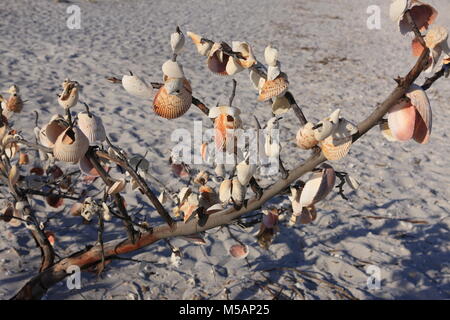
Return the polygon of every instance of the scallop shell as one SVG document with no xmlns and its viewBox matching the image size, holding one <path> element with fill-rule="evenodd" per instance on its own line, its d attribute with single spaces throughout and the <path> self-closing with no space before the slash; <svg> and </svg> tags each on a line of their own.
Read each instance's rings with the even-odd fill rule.
<svg viewBox="0 0 450 320">
<path fill-rule="evenodd" d="M 236 245 L 231 246 L 229 250 L 229 254 L 234 258 L 239 259 L 244 259 L 248 256 L 249 250 L 247 246 L 243 244 L 234 244 Z"/>
<path fill-rule="evenodd" d="M 244 70 L 244 68 L 240 65 L 239 60 L 232 57 L 230 57 L 226 66 L 226 73 L 229 75 L 234 75 Z"/>
<path fill-rule="evenodd" d="M 163 74 L 170 78 L 185 78 L 184 73 L 182 67 L 178 62 L 170 60 L 167 60 L 162 66 L 162 68 Z"/>
<path fill-rule="evenodd" d="M 198 52 L 199 53 L 204 56 L 209 56 L 212 46 L 212 44 L 208 42 L 201 42 L 202 37 L 201 36 L 189 31 L 188 30 L 187 34 L 192 40 L 196 47 Z"/>
<path fill-rule="evenodd" d="M 231 199 L 232 193 L 231 195 L 232 189 L 232 180 L 230 179 L 225 179 L 221 184 L 219 188 L 219 198 L 221 202 L 226 203 Z"/>
<path fill-rule="evenodd" d="M 78 113 L 78 126 L 88 139 L 91 144 L 96 144 L 96 142 L 103 142 L 106 138 L 105 128 L 104 127 L 101 118 L 96 116 L 91 113 L 90 115 L 85 111 Z"/>
<path fill-rule="evenodd" d="M 264 57 L 267 65 L 272 66 L 276 66 L 278 61 L 278 50 L 270 45 L 266 47 L 264 53 Z"/>
<path fill-rule="evenodd" d="M 256 172 L 257 168 L 257 164 L 250 164 L 245 161 L 241 161 L 236 167 L 236 170 L 237 178 L 239 181 L 243 186 L 247 186 L 249 182 Z"/>
<path fill-rule="evenodd" d="M 393 137 L 397 140 L 401 141 L 405 141 L 409 140 L 413 137 L 416 119 L 416 108 L 412 104 L 405 101 L 401 101 L 390 109 L 388 113 L 388 125 L 392 133 Z"/>
<path fill-rule="evenodd" d="M 84 174 L 88 176 L 95 177 L 99 177 L 100 175 L 99 173 L 92 164 L 89 159 L 85 156 L 80 159 L 79 164 L 80 171 Z"/>
<path fill-rule="evenodd" d="M 212 47 L 207 60 L 207 64 L 210 71 L 216 74 L 223 75 L 227 75 L 226 67 L 230 58 L 230 56 L 229 56 L 222 51 L 222 44 L 218 43 L 214 43 Z"/>
<path fill-rule="evenodd" d="M 63 91 L 63 92 L 58 99 L 58 101 L 59 105 L 65 109 L 69 109 L 73 107 L 77 104 L 79 97 L 79 95 L 78 90 L 79 92 L 78 86 L 75 82 L 65 81 L 63 85 L 64 90 Z"/>
<path fill-rule="evenodd" d="M 330 136 L 324 140 L 320 142 L 320 146 L 323 153 L 326 158 L 331 161 L 335 161 L 340 160 L 345 157 L 348 153 L 351 147 L 352 143 L 352 137 L 341 139 L 334 139 L 333 136 Z"/>
<path fill-rule="evenodd" d="M 6 108 L 7 110 L 15 113 L 19 113 L 22 111 L 23 107 L 23 102 L 20 96 L 16 94 L 13 94 L 6 102 Z"/>
<path fill-rule="evenodd" d="M 153 88 L 147 84 L 144 80 L 134 75 L 124 75 L 122 78 L 122 85 L 125 90 L 131 95 L 142 99 L 151 99 L 153 95 Z"/>
<path fill-rule="evenodd" d="M 245 42 L 233 41 L 232 44 L 232 50 L 235 52 L 239 52 L 246 59 L 238 59 L 238 63 L 244 68 L 247 69 L 253 66 L 257 62 L 252 50 L 251 46 L 247 43 Z"/>
<path fill-rule="evenodd" d="M 313 128 L 314 124 L 310 122 L 308 122 L 308 123 L 299 129 L 296 136 L 296 142 L 299 147 L 305 150 L 308 150 L 312 148 L 318 144 L 318 141 L 315 137 L 315 133 Z"/>
<path fill-rule="evenodd" d="M 125 189 L 126 185 L 126 181 L 125 179 L 121 179 L 116 181 L 108 188 L 107 194 L 112 195 L 119 193 Z"/>
<path fill-rule="evenodd" d="M 289 83 L 285 75 L 282 73 L 279 77 L 274 80 L 266 80 L 262 86 L 261 91 L 258 97 L 258 101 L 266 101 L 272 98 L 284 95 L 288 89 Z"/>
<path fill-rule="evenodd" d="M 49 148 L 53 148 L 55 143 L 57 139 L 68 127 L 66 123 L 61 121 L 62 120 L 63 120 L 62 116 L 56 115 L 58 116 L 54 116 L 46 126 L 42 128 L 39 134 L 39 139 L 42 145 L 43 145 Z"/>
<path fill-rule="evenodd" d="M 324 164 L 320 167 L 320 171 L 313 174 L 313 176 L 306 183 L 301 193 L 299 200 L 299 204 L 302 208 L 310 206 L 324 199 L 333 189 L 335 182 L 336 177 L 334 169 L 330 165 Z"/>
<path fill-rule="evenodd" d="M 231 195 L 234 202 L 237 206 L 241 206 L 244 202 L 246 193 L 246 187 L 242 185 L 237 177 L 234 177 L 232 180 L 232 193 Z"/>
<path fill-rule="evenodd" d="M 164 86 L 160 88 L 158 92 L 155 96 L 153 104 L 153 108 L 156 114 L 167 119 L 172 119 L 180 117 L 186 113 L 190 107 L 192 102 L 192 91 L 189 86 L 188 88 L 185 84 L 180 91 L 180 93 L 176 95 L 169 94 Z"/>
<path fill-rule="evenodd" d="M 172 50 L 174 54 L 179 54 L 179 52 L 183 49 L 185 42 L 185 38 L 183 34 L 179 28 L 177 26 L 177 31 L 171 34 L 170 38 L 170 42 Z"/>
<path fill-rule="evenodd" d="M 337 127 L 337 126 L 339 122 L 340 109 L 336 109 L 330 116 L 324 119 L 317 124 L 322 126 L 315 129 L 315 136 L 316 140 L 321 141 L 323 140 L 332 134 Z"/>
<path fill-rule="evenodd" d="M 86 153 L 89 147 L 89 140 L 78 127 L 69 128 L 69 127 L 61 134 L 56 141 L 53 149 L 53 153 L 56 159 L 66 162 L 73 163 L 77 163 Z"/>
</svg>

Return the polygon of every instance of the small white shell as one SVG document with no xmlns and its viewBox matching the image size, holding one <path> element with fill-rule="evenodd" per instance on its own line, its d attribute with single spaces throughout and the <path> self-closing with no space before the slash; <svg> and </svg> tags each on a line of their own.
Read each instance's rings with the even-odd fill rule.
<svg viewBox="0 0 450 320">
<path fill-rule="evenodd" d="M 300 197 L 299 204 L 302 207 L 307 207 L 312 205 L 324 199 L 332 190 L 334 186 L 336 177 L 334 169 L 330 166 L 326 164 L 322 164 L 320 172 L 314 173 L 311 179 L 307 181 L 303 189 Z"/>
<path fill-rule="evenodd" d="M 60 135 L 56 141 L 53 149 L 53 153 L 56 159 L 60 160 L 65 162 L 76 163 L 84 156 L 87 151 L 89 147 L 89 140 L 77 126 L 72 128 L 68 128 Z"/>
<path fill-rule="evenodd" d="M 296 140 L 297 146 L 305 150 L 308 150 L 312 148 L 318 144 L 318 140 L 315 137 L 314 124 L 310 122 L 307 123 L 307 124 L 300 128 L 298 132 L 297 131 Z"/>
<path fill-rule="evenodd" d="M 104 127 L 101 118 L 98 117 L 92 114 L 90 115 L 85 111 L 78 113 L 78 125 L 80 129 L 85 135 L 88 139 L 90 144 L 95 144 L 98 142 L 103 142 L 106 138 L 105 128 Z"/>
<path fill-rule="evenodd" d="M 121 179 L 116 181 L 107 189 L 109 190 L 106 192 L 110 195 L 116 194 L 124 190 L 124 189 L 126 185 L 126 181 L 125 179 Z"/>
<path fill-rule="evenodd" d="M 232 180 L 228 179 L 225 179 L 221 184 L 219 190 L 219 200 L 224 203 L 226 203 L 231 199 L 232 193 L 231 195 L 232 189 Z"/>
<path fill-rule="evenodd" d="M 163 74 L 170 78 L 185 78 L 184 73 L 181 65 L 177 62 L 169 59 L 162 66 L 162 68 Z"/>
<path fill-rule="evenodd" d="M 170 42 L 173 53 L 178 54 L 183 49 L 185 42 L 185 38 L 183 33 L 177 28 L 178 29 L 177 32 L 172 33 L 170 38 Z"/>
<path fill-rule="evenodd" d="M 78 84 L 69 81 L 65 81 L 63 85 L 64 90 L 58 99 L 58 101 L 59 105 L 65 109 L 69 109 L 73 107 L 77 104 L 79 96 L 78 90 Z M 69 88 L 71 88 L 70 90 L 69 92 Z"/>
<path fill-rule="evenodd" d="M 240 183 L 238 178 L 236 177 L 235 176 L 232 180 L 232 195 L 231 193 L 232 198 L 236 205 L 241 206 L 243 203 L 245 199 L 246 191 L 246 187 Z"/>
<path fill-rule="evenodd" d="M 239 181 L 243 186 L 247 186 L 249 182 L 256 172 L 257 168 L 257 164 L 247 164 L 247 162 L 245 161 L 241 161 L 236 167 L 236 171 L 237 177 Z"/>
<path fill-rule="evenodd" d="M 323 125 L 315 130 L 315 136 L 316 140 L 321 141 L 331 135 L 336 128 L 338 124 L 339 121 L 340 109 L 337 109 L 328 117 L 318 123 Z"/>
<path fill-rule="evenodd" d="M 239 52 L 246 59 L 239 59 L 238 61 L 241 66 L 246 69 L 251 67 L 252 66 L 257 62 L 255 56 L 254 58 L 253 52 L 251 47 L 248 43 L 244 42 L 236 41 L 232 41 L 232 50 L 235 52 Z"/>
<path fill-rule="evenodd" d="M 281 73 L 280 67 L 278 62 L 276 66 L 269 66 L 267 72 L 267 80 L 271 81 L 276 79 Z"/>
<path fill-rule="evenodd" d="M 244 70 L 244 68 L 239 64 L 238 59 L 236 59 L 232 57 L 230 57 L 227 63 L 226 68 L 226 73 L 229 75 L 234 75 Z"/>
<path fill-rule="evenodd" d="M 208 56 L 210 53 L 212 46 L 212 44 L 208 42 L 206 42 L 202 43 L 201 40 L 202 37 L 201 36 L 189 31 L 188 30 L 187 34 L 192 40 L 194 43 L 197 49 L 198 53 L 204 56 Z"/>
<path fill-rule="evenodd" d="M 153 95 L 153 88 L 147 85 L 144 80 L 134 75 L 133 76 L 129 75 L 124 75 L 122 78 L 122 85 L 125 90 L 130 94 L 133 96 L 143 99 L 151 99 Z"/>
<path fill-rule="evenodd" d="M 184 81 L 184 79 L 182 78 L 172 78 L 167 80 L 166 79 L 164 86 L 166 88 L 167 94 L 172 95 L 177 95 L 181 94 L 181 91 L 183 87 Z"/>
<path fill-rule="evenodd" d="M 392 2 L 390 6 L 390 12 L 389 10 L 390 19 L 395 22 L 400 20 L 402 17 L 408 6 L 408 0 L 396 0 Z"/>
<path fill-rule="evenodd" d="M 266 47 L 264 53 L 265 60 L 267 65 L 275 67 L 277 65 L 278 59 L 278 50 L 270 45 Z"/>
</svg>

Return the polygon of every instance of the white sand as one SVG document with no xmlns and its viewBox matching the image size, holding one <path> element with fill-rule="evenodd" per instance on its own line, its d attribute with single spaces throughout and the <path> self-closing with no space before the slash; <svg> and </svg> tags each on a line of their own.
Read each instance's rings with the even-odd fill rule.
<svg viewBox="0 0 450 320">
<path fill-rule="evenodd" d="M 338 107 L 342 109 L 342 115 L 355 122 L 362 120 L 395 86 L 393 78 L 408 71 L 415 61 L 409 50 L 410 38 L 402 37 L 388 17 L 389 1 L 263 0 L 231 1 L 130 1 L 100 0 L 95 2 L 73 1 L 82 9 L 82 30 L 69 30 L 66 26 L 66 3 L 57 4 L 49 0 L 7 0 L 0 2 L 0 88 L 5 89 L 13 83 L 19 85 L 27 104 L 17 123 L 28 138 L 32 138 L 33 110 L 39 110 L 42 123 L 61 110 L 56 100 L 62 80 L 68 76 L 84 85 L 80 100 L 90 103 L 94 112 L 101 115 L 111 139 L 131 153 L 148 153 L 152 172 L 172 188 L 179 186 L 171 174 L 167 162 L 171 146 L 170 133 L 180 127 L 192 130 L 192 121 L 206 118 L 193 106 L 183 118 L 170 121 L 154 116 L 150 101 L 143 102 L 126 94 L 122 88 L 106 82 L 104 77 L 121 75 L 130 70 L 150 81 L 161 81 L 160 65 L 171 55 L 167 39 L 177 23 L 185 33 L 188 29 L 216 40 L 248 40 L 261 60 L 264 46 L 271 42 L 279 48 L 283 69 L 288 73 L 292 91 L 308 118 L 316 120 Z M 346 202 L 335 193 L 318 205 L 319 217 L 312 225 L 289 228 L 283 225 L 269 252 L 258 247 L 253 235 L 256 229 L 234 232 L 240 239 L 251 246 L 249 257 L 250 269 L 243 260 L 233 260 L 226 251 L 233 242 L 225 230 L 211 230 L 207 236 L 208 245 L 199 247 L 179 239 L 172 242 L 184 253 L 181 266 L 170 265 L 170 249 L 161 242 L 129 257 L 150 261 L 148 278 L 139 274 L 140 263 L 125 261 L 114 261 L 99 278 L 91 274 L 83 274 L 81 291 L 69 291 L 63 283 L 50 289 L 48 299 L 117 299 L 132 298 L 159 299 L 226 298 L 223 288 L 229 288 L 231 299 L 272 299 L 271 295 L 257 284 L 268 284 L 263 275 L 284 288 L 283 294 L 298 299 L 340 299 L 339 291 L 315 282 L 305 281 L 292 271 L 261 272 L 266 269 L 285 267 L 308 271 L 346 290 L 359 299 L 387 298 L 392 299 L 450 299 L 450 237 L 448 156 L 449 80 L 443 79 L 428 91 L 435 114 L 431 142 L 423 147 L 413 142 L 390 144 L 374 129 L 353 147 L 349 157 L 332 165 L 336 170 L 349 172 L 362 183 L 359 191 L 348 193 L 351 201 Z M 26 231 L 0 224 L 0 299 L 9 299 L 37 270 L 40 262 L 39 251 Z M 96 224 L 80 225 L 80 219 L 69 216 L 66 210 L 48 210 L 38 196 L 34 202 L 42 220 L 48 215 L 57 215 L 61 219 L 52 219 L 48 227 L 57 233 L 56 251 L 62 258 L 96 241 Z M 230 79 L 211 75 L 189 40 L 179 59 L 192 83 L 194 95 L 211 107 L 218 101 L 226 103 L 231 87 Z M 237 75 L 238 87 L 235 105 L 240 107 L 247 121 L 253 114 L 266 122 L 270 114 L 267 106 L 256 102 L 256 94 L 250 86 L 247 72 Z M 309 155 L 292 144 L 299 123 L 291 111 L 282 121 L 284 147 L 283 157 L 288 169 Z M 143 202 L 146 208 L 134 217 L 138 221 L 156 215 L 142 196 L 129 193 L 127 201 L 131 213 L 136 212 Z M 382 7 L 382 30 L 368 30 L 366 8 L 374 3 Z M 367 290 L 365 268 L 372 263 L 381 269 L 381 290 Z M 429 1 L 442 12 L 438 23 L 450 27 L 448 0 Z M 125 233 L 119 224 L 108 224 L 105 240 L 123 237 Z M 278 197 L 266 206 L 289 207 L 287 197 Z M 399 218 L 426 220 L 427 224 L 400 223 Z M 288 276 L 296 282 L 297 294 L 288 285 L 293 283 Z M 363 216 L 389 217 L 381 220 L 367 219 Z"/>
</svg>

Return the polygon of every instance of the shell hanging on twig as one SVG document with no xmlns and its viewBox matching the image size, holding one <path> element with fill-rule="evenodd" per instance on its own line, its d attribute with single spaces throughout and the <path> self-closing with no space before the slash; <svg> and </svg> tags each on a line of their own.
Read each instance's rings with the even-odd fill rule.
<svg viewBox="0 0 450 320">
<path fill-rule="evenodd" d="M 125 179 L 121 179 L 116 181 L 108 188 L 107 194 L 112 195 L 119 193 L 125 189 L 126 185 L 126 181 Z"/>
<path fill-rule="evenodd" d="M 320 146 L 324 155 L 328 160 L 332 161 L 336 161 L 341 159 L 345 157 L 348 153 L 351 147 L 352 143 L 352 136 L 358 132 L 357 127 L 350 122 L 344 119 L 340 119 L 337 127 L 329 137 L 324 140 L 320 142 Z"/>
<path fill-rule="evenodd" d="M 390 10 L 390 17 L 392 21 L 396 21 L 398 24 L 400 32 L 404 35 L 408 33 L 413 31 L 413 27 L 410 24 L 405 14 L 408 11 L 410 14 L 412 19 L 416 25 L 418 29 L 422 32 L 426 31 L 431 24 L 433 24 L 437 17 L 438 13 L 431 5 L 422 2 L 417 0 L 395 0 L 391 3 Z"/>
<path fill-rule="evenodd" d="M 24 103 L 19 94 L 19 89 L 15 84 L 8 89 L 7 93 L 11 94 L 10 95 L 9 97 L 5 102 L 5 109 L 8 111 L 16 113 L 20 113 L 22 111 Z"/>
<path fill-rule="evenodd" d="M 245 200 L 246 191 L 246 187 L 240 183 L 238 178 L 234 177 L 232 180 L 232 186 L 231 195 L 233 202 L 237 205 L 235 206 L 241 207 Z"/>
<path fill-rule="evenodd" d="M 163 74 L 169 78 L 174 78 L 181 79 L 185 78 L 183 69 L 181 65 L 177 62 L 169 59 L 162 66 L 162 68 Z"/>
<path fill-rule="evenodd" d="M 257 170 L 257 165 L 255 164 L 251 164 L 244 160 L 244 161 L 240 162 L 236 167 L 236 171 L 237 177 L 239 181 L 243 186 L 247 186 L 252 177 L 254 176 Z"/>
<path fill-rule="evenodd" d="M 226 179 L 220 184 L 219 191 L 219 198 L 222 203 L 228 203 L 231 198 L 232 194 L 231 195 L 232 189 L 232 180 L 230 179 Z"/>
<path fill-rule="evenodd" d="M 179 84 L 179 94 L 170 94 L 169 91 L 173 92 L 175 88 L 171 85 L 179 83 L 176 79 L 168 79 L 163 87 L 160 88 L 154 99 L 153 106 L 155 113 L 164 118 L 169 119 L 174 119 L 180 117 L 186 113 L 189 109 L 191 105 L 192 101 L 192 90 L 188 81 L 184 79 L 181 86 Z"/>
<path fill-rule="evenodd" d="M 85 156 L 84 156 L 80 159 L 79 163 L 79 167 L 81 172 L 86 175 L 92 177 L 98 177 L 101 175 L 100 174 L 97 170 L 92 164 L 89 159 Z"/>
<path fill-rule="evenodd" d="M 142 99 L 151 99 L 153 95 L 153 88 L 147 84 L 144 80 L 137 76 L 133 75 L 124 75 L 122 78 L 122 85 L 125 90 L 131 95 Z"/>
<path fill-rule="evenodd" d="M 233 145 L 235 136 L 235 129 L 240 128 L 242 122 L 239 116 L 241 111 L 236 107 L 222 106 L 218 106 L 210 109 L 208 117 L 214 119 L 214 135 L 215 145 L 217 150 L 225 151 L 234 152 L 235 145 Z"/>
<path fill-rule="evenodd" d="M 275 67 L 277 65 L 278 59 L 278 50 L 270 45 L 269 45 L 265 48 L 264 55 L 265 61 L 267 65 Z"/>
<path fill-rule="evenodd" d="M 426 45 L 430 50 L 430 59 L 431 63 L 425 72 L 429 73 L 433 71 L 436 67 L 443 52 L 444 52 L 444 59 L 450 55 L 450 49 L 447 42 L 448 38 L 448 31 L 445 27 L 437 26 L 432 27 L 425 36 L 424 39 Z M 420 42 L 416 37 L 412 42 L 412 47 L 413 55 L 418 57 L 423 53 L 424 48 Z"/>
<path fill-rule="evenodd" d="M 202 42 L 202 38 L 201 36 L 189 31 L 188 30 L 187 34 L 192 40 L 195 45 L 197 49 L 198 53 L 204 56 L 209 56 L 212 47 L 212 43 L 205 41 Z"/>
<path fill-rule="evenodd" d="M 79 113 L 78 114 L 78 126 L 88 139 L 90 144 L 96 144 L 97 142 L 101 142 L 105 141 L 106 137 L 105 129 L 102 122 L 101 118 L 98 117 L 91 113 L 84 111 Z"/>
<path fill-rule="evenodd" d="M 314 133 L 316 140 L 321 141 L 325 139 L 332 134 L 337 127 L 339 121 L 340 109 L 336 109 L 330 116 L 326 118 L 321 121 L 315 126 Z"/>
<path fill-rule="evenodd" d="M 314 124 L 310 122 L 306 124 L 298 130 L 296 137 L 296 142 L 299 147 L 305 150 L 307 150 L 311 149 L 318 144 L 319 141 L 315 138 Z"/>
<path fill-rule="evenodd" d="M 251 47 L 247 42 L 236 41 L 232 41 L 232 48 L 233 52 L 237 52 L 241 54 L 245 59 L 238 59 L 238 63 L 242 66 L 240 67 L 247 69 L 251 67 L 258 62 L 256 60 Z"/>
<path fill-rule="evenodd" d="M 89 147 L 89 140 L 78 127 L 69 128 L 62 132 L 56 141 L 53 149 L 53 153 L 56 159 L 66 162 L 73 163 L 77 163 L 86 153 Z"/>
<path fill-rule="evenodd" d="M 175 54 L 179 54 L 180 52 L 183 48 L 185 43 L 185 39 L 184 35 L 181 31 L 179 27 L 177 25 L 176 32 L 172 33 L 170 37 L 170 41 L 172 52 Z"/>
<path fill-rule="evenodd" d="M 79 96 L 79 86 L 78 82 L 69 80 L 70 79 L 65 79 L 62 85 L 63 89 L 63 91 L 61 94 L 58 98 L 58 102 L 60 106 L 64 108 L 65 110 L 69 109 L 73 107 L 77 104 Z"/>
<path fill-rule="evenodd" d="M 57 139 L 68 127 L 68 126 L 64 119 L 61 115 L 53 115 L 49 123 L 40 130 L 39 135 L 39 139 L 41 144 L 49 148 L 53 148 L 55 143 Z"/>
<path fill-rule="evenodd" d="M 307 181 L 301 193 L 299 200 L 299 204 L 302 208 L 310 206 L 315 204 L 322 200 L 333 190 L 335 183 L 336 175 L 334 169 L 330 165 L 326 164 L 322 164 L 319 168 L 318 172 L 313 173 L 312 177 Z"/>
<path fill-rule="evenodd" d="M 257 100 L 262 102 L 277 97 L 283 96 L 287 91 L 289 86 L 289 82 L 285 73 L 281 73 L 276 79 L 272 80 L 265 80 L 262 86 Z"/>
<path fill-rule="evenodd" d="M 220 75 L 228 75 L 227 71 L 226 70 L 227 65 L 231 57 L 223 52 L 223 45 L 225 44 L 219 43 L 214 43 L 208 56 L 207 63 L 209 70 L 214 73 Z"/>
</svg>

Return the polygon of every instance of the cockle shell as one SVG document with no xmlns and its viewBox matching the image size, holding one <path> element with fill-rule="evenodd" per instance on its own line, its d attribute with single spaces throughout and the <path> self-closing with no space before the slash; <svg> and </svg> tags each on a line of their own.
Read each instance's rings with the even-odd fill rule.
<svg viewBox="0 0 450 320">
<path fill-rule="evenodd" d="M 19 95 L 18 94 L 14 94 L 10 96 L 6 102 L 6 110 L 16 113 L 20 113 L 22 111 L 23 107 L 23 101 Z"/>
<path fill-rule="evenodd" d="M 66 162 L 73 163 L 77 163 L 86 153 L 89 147 L 89 140 L 78 127 L 69 128 L 69 127 L 58 137 L 53 148 L 53 153 L 56 159 Z"/>
<path fill-rule="evenodd" d="M 284 95 L 288 89 L 289 83 L 287 79 L 287 76 L 283 73 L 281 73 L 276 79 L 272 80 L 266 80 L 262 86 L 261 91 L 258 97 L 258 101 L 266 101 L 272 98 L 273 98 Z"/>
<path fill-rule="evenodd" d="M 270 45 L 266 47 L 264 52 L 264 56 L 266 64 L 270 66 L 276 66 L 278 61 L 278 50 Z"/>
<path fill-rule="evenodd" d="M 230 57 L 228 60 L 225 71 L 227 75 L 234 75 L 244 70 L 244 68 L 240 65 L 239 60 L 233 57 Z"/>
<path fill-rule="evenodd" d="M 234 202 L 237 206 L 242 206 L 243 203 L 245 199 L 246 191 L 246 187 L 240 183 L 238 178 L 235 176 L 232 180 L 232 192 L 231 196 Z"/>
<path fill-rule="evenodd" d="M 170 42 L 172 50 L 174 54 L 179 54 L 179 53 L 183 48 L 185 43 L 185 39 L 184 35 L 179 28 L 180 27 L 177 27 L 176 32 L 172 33 L 170 37 Z"/>
<path fill-rule="evenodd" d="M 107 194 L 112 195 L 119 193 L 125 189 L 126 185 L 126 181 L 125 179 L 121 179 L 116 181 L 108 188 Z"/>
<path fill-rule="evenodd" d="M 231 246 L 229 250 L 230 255 L 234 258 L 237 259 L 244 259 L 248 256 L 249 250 L 247 246 L 243 244 L 234 244 L 236 245 Z"/>
<path fill-rule="evenodd" d="M 184 73 L 181 65 L 177 62 L 169 59 L 162 66 L 162 68 L 163 74 L 170 78 L 185 78 Z"/>
<path fill-rule="evenodd" d="M 279 96 L 275 98 L 272 105 L 272 113 L 277 116 L 283 114 L 287 112 L 291 109 L 291 105 L 288 99 L 284 96 Z"/>
<path fill-rule="evenodd" d="M 142 99 L 150 99 L 153 95 L 153 88 L 147 84 L 144 80 L 137 76 L 133 75 L 124 75 L 122 78 L 122 85 L 125 90 L 131 95 Z"/>
<path fill-rule="evenodd" d="M 315 137 L 314 124 L 310 122 L 308 122 L 308 123 L 299 129 L 296 136 L 296 142 L 299 147 L 305 150 L 308 150 L 312 148 L 318 144 L 318 140 Z"/>
<path fill-rule="evenodd" d="M 41 144 L 49 148 L 53 148 L 54 145 L 57 139 L 69 126 L 63 121 L 63 117 L 59 115 L 54 115 L 51 119 L 49 123 L 40 130 L 39 137 Z"/>
<path fill-rule="evenodd" d="M 415 121 L 416 109 L 412 104 L 407 101 L 401 101 L 391 108 L 388 113 L 388 124 L 393 136 L 397 140 L 402 141 L 406 141 L 412 138 L 414 133 Z"/>
<path fill-rule="evenodd" d="M 65 109 L 69 109 L 73 107 L 77 104 L 79 96 L 79 92 L 78 83 L 75 81 L 65 80 L 63 84 L 63 91 L 61 95 L 59 96 L 58 101 L 61 107 Z"/>
<path fill-rule="evenodd" d="M 236 170 L 237 178 L 239 181 L 243 186 L 247 186 L 252 177 L 254 176 L 257 170 L 257 165 L 248 163 L 245 160 L 241 162 L 236 166 Z"/>
<path fill-rule="evenodd" d="M 398 22 L 400 31 L 403 35 L 409 32 L 413 31 L 411 26 L 408 21 L 408 20 L 404 14 L 408 8 L 413 20 L 420 31 L 423 32 L 428 29 L 429 26 L 434 23 L 437 17 L 438 13 L 431 5 L 422 2 L 417 0 L 409 0 L 405 9 L 404 6 L 404 0 L 396 0 L 391 6 L 391 18 L 397 18 L 396 21 Z"/>
<path fill-rule="evenodd" d="M 337 127 L 329 137 L 319 143 L 321 147 L 323 153 L 328 160 L 339 160 L 345 157 L 348 153 L 351 147 L 352 143 L 352 135 L 358 132 L 358 128 L 350 122 L 344 119 L 340 119 Z"/>
<path fill-rule="evenodd" d="M 207 64 L 210 71 L 216 74 L 223 75 L 227 75 L 226 67 L 228 63 L 228 62 L 231 57 L 223 52 L 222 49 L 222 44 L 220 43 L 215 43 L 212 47 L 207 60 Z"/>
<path fill-rule="evenodd" d="M 334 169 L 330 165 L 326 164 L 322 164 L 320 167 L 320 171 L 313 173 L 312 177 L 307 181 L 301 193 L 299 200 L 299 204 L 302 208 L 310 206 L 322 200 L 333 190 L 335 183 L 336 175 Z"/>
<path fill-rule="evenodd" d="M 202 37 L 201 36 L 189 31 L 188 30 L 187 34 L 192 40 L 196 47 L 198 52 L 199 53 L 204 56 L 208 56 L 211 50 L 212 46 L 212 44 L 208 42 L 201 42 Z"/>
<path fill-rule="evenodd" d="M 336 109 L 330 116 L 324 119 L 318 123 L 317 127 L 314 131 L 314 133 L 316 140 L 321 141 L 323 140 L 332 134 L 335 129 L 336 129 L 339 122 L 340 109 Z"/>
<path fill-rule="evenodd" d="M 169 94 L 165 86 L 161 87 L 158 92 L 155 96 L 153 104 L 153 108 L 156 114 L 167 119 L 172 119 L 180 117 L 187 112 L 191 105 L 192 101 L 192 90 L 190 86 L 187 81 L 186 81 L 178 94 Z"/>
<path fill-rule="evenodd" d="M 226 203 L 231 199 L 232 193 L 231 195 L 232 189 L 232 180 L 230 179 L 226 179 L 220 184 L 219 191 L 219 198 L 221 202 Z"/>
<path fill-rule="evenodd" d="M 253 66 L 257 62 L 255 58 L 251 47 L 248 43 L 244 42 L 236 41 L 232 41 L 232 50 L 235 52 L 239 52 L 246 59 L 238 59 L 238 63 L 244 68 L 247 69 Z"/>
<path fill-rule="evenodd" d="M 105 128 L 104 127 L 101 119 L 93 114 L 89 114 L 85 111 L 78 113 L 78 126 L 88 139 L 90 144 L 96 144 L 96 142 L 103 142 L 106 138 Z"/>
</svg>

